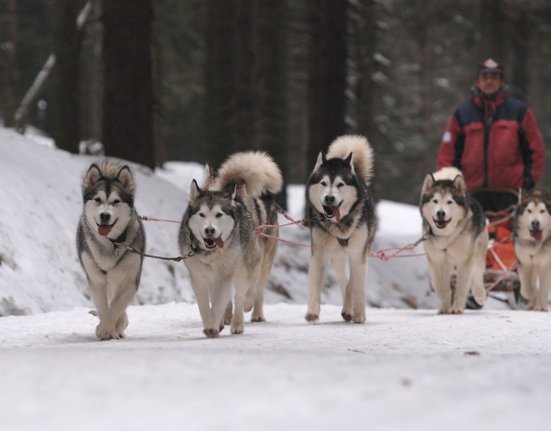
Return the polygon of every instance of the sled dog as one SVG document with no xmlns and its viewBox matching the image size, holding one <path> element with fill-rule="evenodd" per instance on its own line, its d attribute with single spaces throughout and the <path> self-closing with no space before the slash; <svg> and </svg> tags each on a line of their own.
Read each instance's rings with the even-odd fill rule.
<svg viewBox="0 0 551 431">
<path fill-rule="evenodd" d="M 375 206 L 370 187 L 373 169 L 373 151 L 365 137 L 348 135 L 337 138 L 330 146 L 326 155 L 320 152 L 313 170 L 307 182 L 306 193 L 306 221 L 311 231 L 311 256 L 308 274 L 308 307 L 305 319 L 309 322 L 319 321 L 322 283 L 326 266 L 331 263 L 336 273 L 343 297 L 342 318 L 348 322 L 363 323 L 365 319 L 365 309 L 366 305 L 365 286 L 368 254 L 375 235 L 376 225 Z"/>
<path fill-rule="evenodd" d="M 548 311 L 548 296 L 551 284 L 551 194 L 540 191 L 527 192 L 523 190 L 519 196 L 519 201 L 513 219 L 513 230 L 514 246 L 521 286 L 521 295 L 528 300 L 528 309 L 542 311 Z"/>
<path fill-rule="evenodd" d="M 439 314 L 459 314 L 464 311 L 469 290 L 471 288 L 475 301 L 482 306 L 487 296 L 483 280 L 488 239 L 485 217 L 481 206 L 468 192 L 461 172 L 455 168 L 448 167 L 427 175 L 423 183 L 420 202 L 420 209 L 423 221 L 424 247 L 428 259 L 430 275 L 434 289 L 441 302 Z M 454 288 L 452 286 L 452 275 L 456 276 Z"/>
<path fill-rule="evenodd" d="M 255 322 L 264 321 L 263 304 L 264 290 L 277 249 L 277 239 L 260 239 L 254 234 L 256 226 L 277 223 L 277 208 L 272 196 L 282 190 L 283 180 L 279 169 L 270 156 L 262 152 L 241 152 L 233 155 L 224 162 L 216 175 L 207 166 L 205 183 L 201 188 L 194 179 L 190 185 L 189 204 L 183 218 L 179 232 L 178 241 L 182 255 L 194 254 L 184 261 L 189 271 L 204 328 L 204 334 L 210 338 L 217 337 L 225 324 L 231 322 L 231 334 L 241 334 L 244 330 L 244 312 L 253 309 L 251 321 Z M 233 314 L 231 310 L 231 299 L 232 285 L 235 289 Z M 277 227 L 266 232 L 277 237 Z"/>
<path fill-rule="evenodd" d="M 133 176 L 128 166 L 106 161 L 99 164 L 92 164 L 84 176 L 82 183 L 82 193 L 84 204 L 77 231 L 77 249 L 79 258 L 88 280 L 90 293 L 100 321 L 96 328 L 96 337 L 101 340 L 118 339 L 123 337 L 128 324 L 126 309 L 137 291 L 141 275 L 143 257 L 121 248 L 116 248 L 115 244 L 123 242 L 143 253 L 145 246 L 145 234 L 142 223 L 134 207 L 135 184 Z"/>
</svg>

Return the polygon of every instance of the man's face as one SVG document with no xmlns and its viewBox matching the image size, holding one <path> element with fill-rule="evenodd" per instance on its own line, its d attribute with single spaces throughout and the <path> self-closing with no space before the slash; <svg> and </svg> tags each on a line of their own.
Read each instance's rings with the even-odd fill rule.
<svg viewBox="0 0 551 431">
<path fill-rule="evenodd" d="M 499 73 L 495 72 L 481 72 L 478 76 L 476 84 L 483 94 L 487 96 L 491 96 L 497 93 L 503 85 L 504 81 Z"/>
</svg>

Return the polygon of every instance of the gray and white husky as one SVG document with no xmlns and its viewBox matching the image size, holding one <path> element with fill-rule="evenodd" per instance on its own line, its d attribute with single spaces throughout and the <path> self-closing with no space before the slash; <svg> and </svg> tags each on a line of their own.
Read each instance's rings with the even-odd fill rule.
<svg viewBox="0 0 551 431">
<path fill-rule="evenodd" d="M 551 286 L 551 194 L 540 191 L 528 192 L 524 191 L 519 194 L 519 202 L 514 214 L 513 225 L 514 246 L 521 286 L 521 295 L 528 300 L 528 309 L 542 311 L 548 311 L 548 297 Z"/>
<path fill-rule="evenodd" d="M 312 249 L 308 275 L 308 309 L 305 317 L 308 322 L 319 321 L 320 310 L 321 288 L 325 269 L 330 262 L 337 276 L 342 293 L 343 301 L 342 317 L 346 321 L 361 323 L 365 322 L 365 309 L 366 305 L 365 286 L 368 254 L 375 235 L 376 225 L 375 206 L 370 188 L 373 169 L 373 151 L 365 137 L 348 135 L 340 137 L 331 144 L 326 155 L 320 152 L 314 168 L 307 182 L 306 195 L 306 220 L 311 230 L 311 245 Z"/>
<path fill-rule="evenodd" d="M 244 330 L 244 312 L 253 309 L 251 321 L 255 322 L 264 321 L 263 304 L 264 291 L 277 249 L 277 239 L 259 239 L 254 232 L 256 226 L 277 223 L 277 212 L 273 195 L 281 191 L 283 180 L 279 169 L 270 156 L 262 152 L 241 152 L 233 155 L 222 165 L 216 175 L 208 168 L 205 183 L 201 188 L 194 179 L 190 188 L 189 204 L 183 218 L 179 233 L 178 242 L 182 255 L 194 254 L 184 261 L 190 273 L 192 287 L 195 293 L 206 336 L 210 338 L 217 337 L 227 322 L 231 321 L 231 333 L 240 335 Z M 231 313 L 231 286 L 235 286 L 234 309 Z M 277 227 L 266 233 L 277 236 Z"/>
<path fill-rule="evenodd" d="M 483 280 L 488 239 L 485 217 L 481 206 L 468 192 L 461 172 L 455 168 L 448 167 L 426 176 L 422 188 L 420 203 L 420 209 L 423 221 L 424 246 L 428 260 L 431 278 L 435 291 L 441 302 L 439 314 L 458 314 L 464 311 L 469 290 L 471 288 L 474 298 L 480 306 L 484 303 L 486 296 Z M 452 288 L 452 274 L 457 278 Z"/>
<path fill-rule="evenodd" d="M 100 164 L 92 164 L 84 176 L 82 183 L 82 191 L 84 206 L 77 230 L 77 249 L 79 258 L 88 280 L 90 293 L 100 322 L 96 328 L 96 337 L 101 340 L 118 339 L 123 337 L 128 324 L 126 309 L 137 291 L 141 275 L 143 257 L 123 249 L 116 248 L 115 244 L 123 242 L 143 253 L 145 246 L 145 233 L 140 219 L 134 207 L 135 183 L 129 166 L 106 161 Z"/>
</svg>

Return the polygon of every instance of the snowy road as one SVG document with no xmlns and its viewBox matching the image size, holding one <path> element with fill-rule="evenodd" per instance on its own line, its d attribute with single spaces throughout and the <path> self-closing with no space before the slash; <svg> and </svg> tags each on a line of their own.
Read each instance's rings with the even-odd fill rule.
<svg viewBox="0 0 551 431">
<path fill-rule="evenodd" d="M 22 430 L 286 430 L 488 430 L 548 429 L 551 422 L 551 315 L 547 313 L 493 310 L 469 312 L 462 316 L 437 316 L 433 310 L 412 311 L 368 309 L 366 325 L 346 324 L 340 320 L 339 306 L 322 307 L 321 324 L 311 326 L 303 321 L 304 306 L 279 304 L 266 306 L 267 324 L 248 324 L 242 336 L 231 336 L 226 329 L 218 339 L 203 338 L 195 304 L 173 304 L 131 307 L 126 340 L 98 342 L 92 336 L 96 321 L 84 308 L 29 316 L 0 318 L 0 430 Z"/>
</svg>

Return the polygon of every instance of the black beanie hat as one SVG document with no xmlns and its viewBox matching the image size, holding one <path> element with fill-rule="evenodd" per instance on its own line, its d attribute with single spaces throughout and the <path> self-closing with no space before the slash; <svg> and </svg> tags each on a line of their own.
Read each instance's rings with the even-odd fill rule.
<svg viewBox="0 0 551 431">
<path fill-rule="evenodd" d="M 483 63 L 479 64 L 477 72 L 477 78 L 481 73 L 486 72 L 492 72 L 499 73 L 502 79 L 504 78 L 503 72 L 503 68 L 501 65 L 491 58 L 487 59 Z"/>
</svg>

